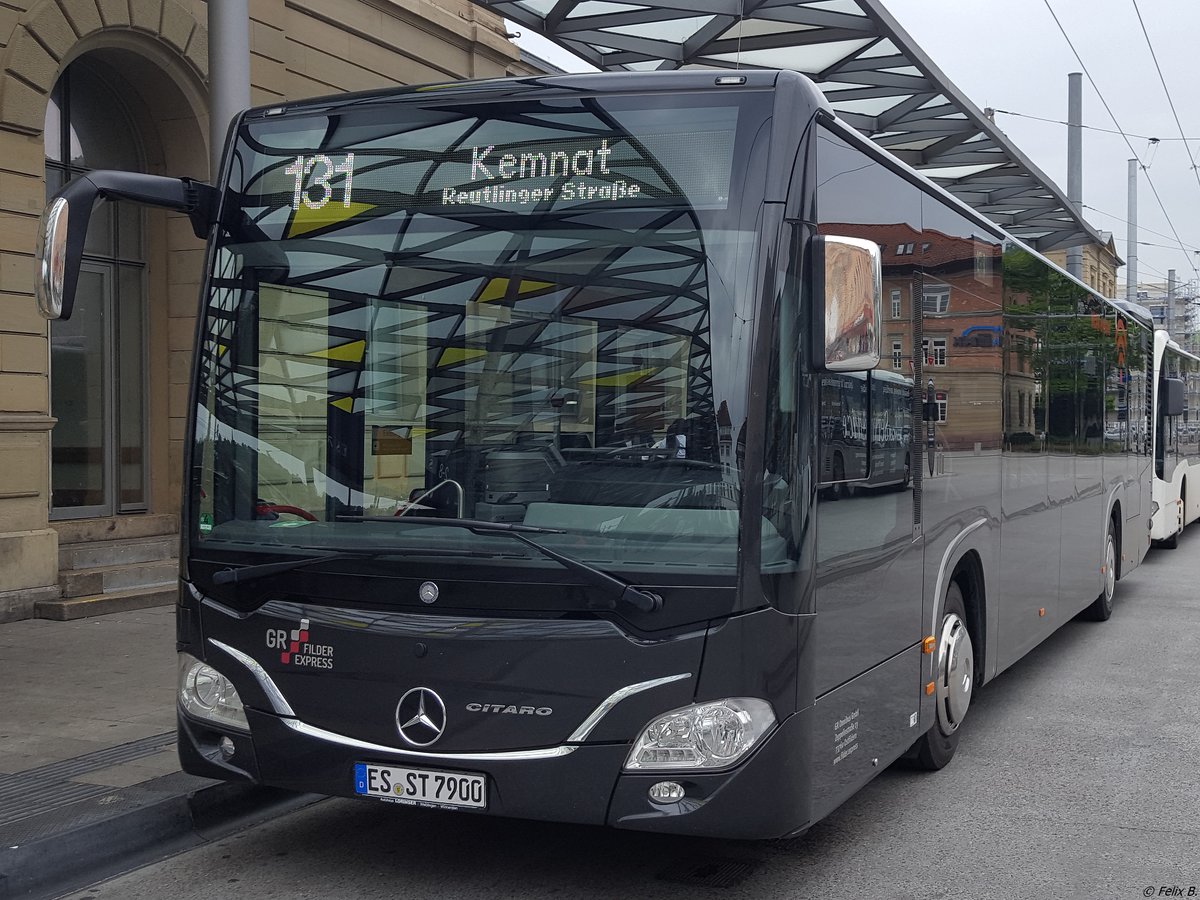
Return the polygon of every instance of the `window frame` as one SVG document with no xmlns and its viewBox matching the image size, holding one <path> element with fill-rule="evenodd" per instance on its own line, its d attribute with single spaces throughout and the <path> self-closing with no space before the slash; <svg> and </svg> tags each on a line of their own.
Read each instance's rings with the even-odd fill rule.
<svg viewBox="0 0 1200 900">
<path fill-rule="evenodd" d="M 938 416 L 936 422 L 939 426 L 948 423 L 948 392 L 944 390 L 935 391 L 934 398 L 934 402 L 938 412 Z"/>
<path fill-rule="evenodd" d="M 944 315 L 949 314 L 951 289 L 950 285 L 938 282 L 932 282 L 924 285 L 922 289 L 922 312 L 924 316 Z M 934 310 L 929 308 L 929 301 L 932 297 L 936 301 Z"/>
<path fill-rule="evenodd" d="M 944 337 L 924 337 L 922 341 L 922 351 L 926 366 L 942 368 L 948 364 L 948 339 Z"/>
</svg>

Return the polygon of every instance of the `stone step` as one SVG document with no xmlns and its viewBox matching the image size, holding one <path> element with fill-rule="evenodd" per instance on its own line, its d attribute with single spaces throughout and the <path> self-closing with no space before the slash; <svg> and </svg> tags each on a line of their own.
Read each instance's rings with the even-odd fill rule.
<svg viewBox="0 0 1200 900">
<path fill-rule="evenodd" d="M 60 571 L 59 582 L 63 598 L 72 598 L 131 589 L 174 585 L 178 576 L 179 564 L 177 559 L 172 558 L 158 561 Z"/>
<path fill-rule="evenodd" d="M 59 572 L 169 560 L 177 556 L 179 543 L 177 536 L 167 535 L 118 540 L 110 540 L 68 544 L 59 548 Z"/>
<path fill-rule="evenodd" d="M 176 585 L 147 588 L 136 588 L 129 590 L 67 599 L 38 601 L 35 605 L 35 614 L 37 618 L 65 621 L 139 609 L 172 605 L 177 602 L 178 591 Z"/>
<path fill-rule="evenodd" d="M 50 525 L 58 532 L 60 545 L 112 540 L 122 540 L 153 536 L 178 534 L 179 528 L 178 516 L 174 514 L 138 514 L 102 518 L 54 521 Z"/>
</svg>

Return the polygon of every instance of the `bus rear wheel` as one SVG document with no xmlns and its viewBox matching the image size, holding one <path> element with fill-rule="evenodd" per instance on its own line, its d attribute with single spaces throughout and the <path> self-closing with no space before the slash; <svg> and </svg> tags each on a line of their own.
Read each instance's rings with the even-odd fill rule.
<svg viewBox="0 0 1200 900">
<path fill-rule="evenodd" d="M 845 468 L 843 459 L 840 453 L 835 454 L 832 466 L 832 477 L 833 483 L 830 489 L 830 499 L 835 500 L 840 500 L 848 496 L 848 488 L 845 483 Z"/>
<path fill-rule="evenodd" d="M 1114 521 L 1110 519 L 1106 537 L 1103 564 L 1104 579 L 1102 593 L 1083 611 L 1083 618 L 1093 621 L 1107 621 L 1111 616 L 1116 583 L 1120 576 L 1116 529 Z"/>
<path fill-rule="evenodd" d="M 914 744 L 906 756 L 916 767 L 930 771 L 940 770 L 952 760 L 958 744 L 961 724 L 969 708 L 974 685 L 974 657 L 973 646 L 966 623 L 965 605 L 960 585 L 952 580 L 946 591 L 941 629 L 938 635 L 936 669 L 935 673 L 936 721 Z"/>
</svg>

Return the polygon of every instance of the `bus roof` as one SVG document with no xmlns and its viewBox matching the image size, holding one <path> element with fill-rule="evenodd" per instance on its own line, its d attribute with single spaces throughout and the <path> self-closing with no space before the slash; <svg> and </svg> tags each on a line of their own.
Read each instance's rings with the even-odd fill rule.
<svg viewBox="0 0 1200 900">
<path fill-rule="evenodd" d="M 452 100 L 459 98 L 476 100 L 482 95 L 496 100 L 515 99 L 527 94 L 575 96 L 590 93 L 643 93 L 661 91 L 686 91 L 718 88 L 734 90 L 772 89 L 783 79 L 811 85 L 810 81 L 797 73 L 787 70 L 757 70 L 721 71 L 636 72 L 610 72 L 512 77 L 444 82 L 392 87 L 359 92 L 327 95 L 255 107 L 245 111 L 244 118 L 255 118 L 381 102 L 411 102 Z M 812 90 L 818 98 L 824 96 L 813 86 Z"/>
</svg>

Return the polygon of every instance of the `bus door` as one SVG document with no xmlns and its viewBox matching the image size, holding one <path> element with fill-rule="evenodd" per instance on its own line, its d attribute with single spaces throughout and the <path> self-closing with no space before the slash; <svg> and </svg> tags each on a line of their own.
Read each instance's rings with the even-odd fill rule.
<svg viewBox="0 0 1200 900">
<path fill-rule="evenodd" d="M 890 353 L 894 342 L 906 345 L 914 257 L 912 250 L 920 229 L 920 193 L 915 186 L 833 132 L 820 129 L 816 135 L 817 232 L 869 240 L 881 247 L 883 319 L 876 324 L 883 353 L 878 368 L 868 373 L 818 373 L 814 401 L 818 414 L 818 494 L 815 693 L 818 698 L 884 662 L 921 640 L 922 551 L 914 536 L 914 503 L 910 480 L 899 471 L 895 478 L 871 477 L 882 466 L 903 467 L 903 457 L 876 444 L 886 437 L 912 433 L 907 420 L 890 422 L 887 392 L 896 389 L 891 380 L 905 376 L 911 361 L 908 352 Z M 915 670 L 909 698 L 915 711 L 919 680 Z M 900 309 L 889 302 L 894 290 L 901 292 Z M 888 197 L 885 223 L 878 203 Z"/>
</svg>

